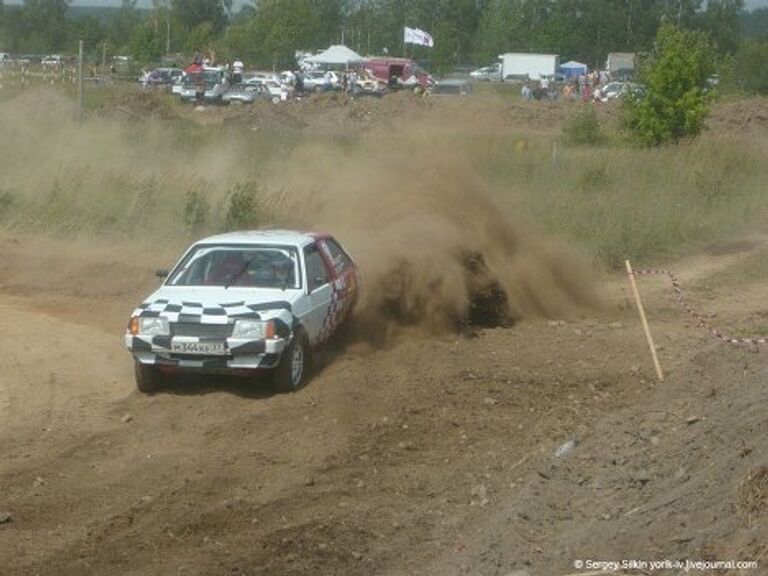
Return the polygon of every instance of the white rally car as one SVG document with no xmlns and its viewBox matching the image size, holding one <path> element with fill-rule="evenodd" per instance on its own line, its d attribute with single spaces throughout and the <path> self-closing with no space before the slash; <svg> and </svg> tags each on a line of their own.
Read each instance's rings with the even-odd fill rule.
<svg viewBox="0 0 768 576">
<path fill-rule="evenodd" d="M 310 351 L 316 345 L 328 339 L 351 314 L 357 298 L 357 274 L 354 262 L 336 240 L 328 235 L 277 230 L 227 233 L 200 240 L 189 248 L 170 272 L 157 271 L 165 279 L 162 285 L 133 312 L 125 337 L 125 345 L 134 355 L 136 384 L 141 392 L 154 392 L 168 374 L 187 371 L 222 373 L 247 373 L 255 370 L 274 369 L 274 384 L 281 391 L 291 391 L 301 387 L 307 375 Z"/>
</svg>

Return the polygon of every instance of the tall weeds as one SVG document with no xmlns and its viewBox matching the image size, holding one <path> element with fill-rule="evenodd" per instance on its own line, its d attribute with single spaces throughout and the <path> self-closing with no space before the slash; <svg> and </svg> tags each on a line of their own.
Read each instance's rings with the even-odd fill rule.
<svg viewBox="0 0 768 576">
<path fill-rule="evenodd" d="M 46 233 L 91 236 L 109 235 L 136 239 L 187 239 L 224 230 L 294 223 L 291 200 L 298 190 L 283 187 L 285 176 L 304 173 L 301 149 L 319 149 L 332 169 L 322 178 L 292 178 L 309 192 L 340 187 L 364 189 L 384 180 L 397 188 L 419 182 L 422 173 L 441 169 L 455 157 L 463 159 L 478 181 L 490 189 L 500 210 L 525 219 L 583 249 L 601 263 L 613 267 L 627 257 L 646 262 L 671 256 L 761 222 L 768 206 L 768 143 L 745 136 L 706 134 L 695 142 L 651 150 L 633 148 L 612 137 L 610 146 L 562 146 L 557 134 L 523 129 L 477 128 L 467 124 L 416 124 L 395 131 L 382 129 L 330 137 L 314 132 L 288 134 L 277 129 L 253 131 L 247 125 L 199 126 L 182 119 L 144 122 L 91 118 L 81 125 L 74 122 L 68 102 L 42 93 L 7 102 L 0 112 L 0 159 L 0 226 L 9 229 L 38 230 Z M 376 157 L 402 158 L 404 166 L 419 156 L 422 170 L 381 174 Z M 590 135 L 594 132 L 594 118 L 581 118 L 575 125 Z M 339 178 L 354 165 L 356 178 Z M 338 206 L 339 219 L 345 218 L 343 203 Z"/>
</svg>

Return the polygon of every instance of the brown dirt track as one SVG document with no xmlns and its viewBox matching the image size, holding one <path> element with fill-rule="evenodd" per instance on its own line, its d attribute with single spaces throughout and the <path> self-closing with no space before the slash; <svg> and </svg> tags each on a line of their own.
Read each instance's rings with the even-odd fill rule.
<svg viewBox="0 0 768 576">
<path fill-rule="evenodd" d="M 508 574 L 518 569 L 542 576 L 571 574 L 574 559 L 731 559 L 768 561 L 765 483 L 761 466 L 766 466 L 765 353 L 718 343 L 681 314 L 660 279 L 641 281 L 668 378 L 664 384 L 654 383 L 642 336 L 622 277 L 608 279 L 610 306 L 604 316 L 563 321 L 525 320 L 511 329 L 482 330 L 476 336 L 402 334 L 383 350 L 359 342 L 323 351 L 322 367 L 309 386 L 294 395 L 271 396 L 263 382 L 228 380 L 183 382 L 151 398 L 134 392 L 129 358 L 119 338 L 131 308 L 153 285 L 152 268 L 173 256 L 75 244 L 66 247 L 38 238 L 5 235 L 0 245 L 0 326 L 0 412 L 3 416 L 0 510 L 13 516 L 0 527 L 0 564 L 3 574 L 110 575 Z M 758 284 L 691 294 L 696 304 L 718 314 L 717 323 L 749 331 L 743 317 L 767 307 L 768 293 Z M 762 238 L 733 250 L 717 248 L 676 267 L 686 285 L 731 267 L 766 243 Z M 571 437 L 579 442 L 567 459 L 553 458 L 556 448 Z"/>
</svg>

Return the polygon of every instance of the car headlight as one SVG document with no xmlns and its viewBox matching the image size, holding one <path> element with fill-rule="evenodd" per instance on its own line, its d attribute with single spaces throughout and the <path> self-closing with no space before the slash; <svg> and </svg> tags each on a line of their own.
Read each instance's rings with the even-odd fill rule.
<svg viewBox="0 0 768 576">
<path fill-rule="evenodd" d="M 274 321 L 264 321 L 256 320 L 242 319 L 236 321 L 233 328 L 232 338 L 263 339 L 273 338 L 275 334 L 274 325 Z"/>
<path fill-rule="evenodd" d="M 143 335 L 152 336 L 166 336 L 170 335 L 169 324 L 167 319 L 158 317 L 138 317 L 138 333 Z"/>
</svg>

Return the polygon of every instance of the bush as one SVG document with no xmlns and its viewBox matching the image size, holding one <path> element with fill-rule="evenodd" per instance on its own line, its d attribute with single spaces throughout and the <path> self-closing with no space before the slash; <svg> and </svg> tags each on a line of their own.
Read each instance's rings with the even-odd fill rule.
<svg viewBox="0 0 768 576">
<path fill-rule="evenodd" d="M 711 95 L 707 90 L 707 82 L 714 72 L 714 53 L 705 33 L 680 29 L 666 23 L 659 29 L 652 54 L 640 65 L 640 77 L 647 89 L 644 97 L 628 97 L 624 99 L 626 126 L 645 145 L 654 146 L 677 141 L 684 137 L 698 135 L 702 129 L 709 110 Z"/>
<path fill-rule="evenodd" d="M 583 191 L 588 192 L 602 190 L 608 187 L 610 183 L 610 180 L 606 168 L 601 166 L 596 167 L 588 167 L 583 171 L 578 180 L 578 187 Z"/>
<path fill-rule="evenodd" d="M 228 206 L 224 222 L 224 226 L 226 230 L 238 230 L 257 228 L 260 220 L 259 216 L 258 197 L 260 190 L 258 186 L 254 183 L 248 183 L 242 184 L 238 183 L 233 186 L 229 193 Z"/>
<path fill-rule="evenodd" d="M 563 130 L 563 136 L 566 144 L 574 146 L 595 146 L 604 143 L 605 137 L 601 130 L 600 124 L 595 111 L 592 106 L 585 107 L 565 124 Z"/>
<path fill-rule="evenodd" d="M 124 222 L 128 227 L 128 229 L 133 229 L 146 223 L 151 216 L 156 206 L 156 199 L 159 189 L 158 181 L 152 177 L 148 177 L 142 179 L 132 197 L 126 211 Z"/>
<path fill-rule="evenodd" d="M 203 190 L 197 190 L 193 189 L 186 192 L 185 197 L 185 202 L 183 214 L 183 221 L 188 231 L 196 232 L 202 229 L 208 221 L 209 205 Z"/>
<path fill-rule="evenodd" d="M 13 205 L 15 201 L 14 193 L 10 190 L 0 190 L 0 216 L 3 216 Z"/>
<path fill-rule="evenodd" d="M 734 60 L 734 71 L 735 81 L 738 86 L 748 92 L 757 93 L 768 94 L 768 41 L 763 42 L 752 42 L 743 46 L 737 53 Z"/>
<path fill-rule="evenodd" d="M 147 63 L 157 61 L 162 53 L 162 49 L 161 40 L 154 27 L 148 22 L 138 26 L 134 29 L 130 42 L 130 47 L 131 53 L 136 61 Z"/>
</svg>

